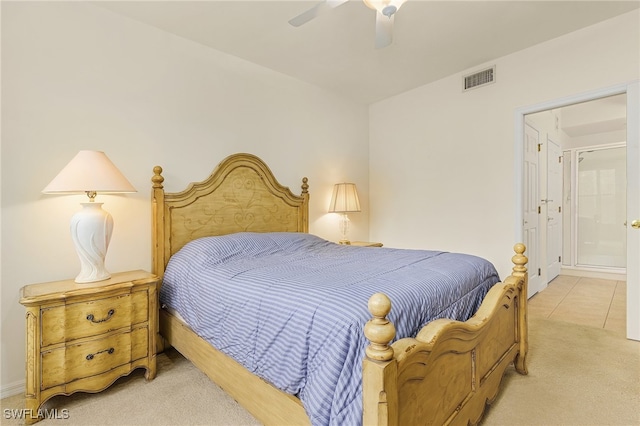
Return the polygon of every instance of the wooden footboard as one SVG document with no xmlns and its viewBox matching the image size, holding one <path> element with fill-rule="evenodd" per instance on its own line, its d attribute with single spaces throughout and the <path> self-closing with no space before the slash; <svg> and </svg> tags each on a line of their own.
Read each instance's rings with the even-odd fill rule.
<svg viewBox="0 0 640 426">
<path fill-rule="evenodd" d="M 391 301 L 383 294 L 376 294 L 369 300 L 369 309 L 373 317 L 365 328 L 365 334 L 371 343 L 363 364 L 363 425 L 420 425 L 478 424 L 487 404 L 495 399 L 505 370 L 512 362 L 519 373 L 526 374 L 527 334 L 526 308 L 527 292 L 527 270 L 524 244 L 516 244 L 513 273 L 502 283 L 496 284 L 487 295 L 477 313 L 469 321 L 461 322 L 443 319 L 434 321 L 425 326 L 415 338 L 401 339 L 389 345 L 395 334 L 394 326 L 385 318 L 391 308 Z"/>
</svg>

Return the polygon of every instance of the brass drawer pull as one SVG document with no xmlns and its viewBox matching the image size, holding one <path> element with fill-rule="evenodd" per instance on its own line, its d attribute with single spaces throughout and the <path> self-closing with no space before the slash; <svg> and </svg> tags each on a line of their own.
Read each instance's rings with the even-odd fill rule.
<svg viewBox="0 0 640 426">
<path fill-rule="evenodd" d="M 91 360 L 97 355 L 106 352 L 108 352 L 108 354 L 113 354 L 115 350 L 114 350 L 113 346 L 112 348 L 107 349 L 97 352 L 94 354 L 88 354 L 86 357 L 86 359 L 90 361 Z"/>
<path fill-rule="evenodd" d="M 108 314 L 105 318 L 97 320 L 95 318 L 93 314 L 91 314 L 87 315 L 86 319 L 94 323 L 99 323 L 107 321 L 114 315 L 115 311 L 114 309 L 110 309 L 108 312 Z"/>
</svg>

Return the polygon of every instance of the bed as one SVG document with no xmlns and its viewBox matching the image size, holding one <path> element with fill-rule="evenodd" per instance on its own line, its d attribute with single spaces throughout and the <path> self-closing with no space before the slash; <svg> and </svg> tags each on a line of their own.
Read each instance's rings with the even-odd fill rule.
<svg viewBox="0 0 640 426">
<path fill-rule="evenodd" d="M 448 320 L 449 311 L 440 309 L 434 320 L 415 319 L 427 308 L 404 307 L 399 287 L 414 288 L 414 277 L 393 275 L 380 269 L 385 262 L 392 271 L 429 263 L 428 269 L 447 268 L 455 275 L 465 275 L 465 265 L 476 261 L 471 257 L 452 257 L 448 253 L 341 246 L 308 234 L 308 179 L 303 177 L 301 196 L 280 185 L 266 164 L 254 155 L 242 153 L 226 157 L 205 181 L 190 184 L 183 192 L 165 193 L 161 166 L 154 167 L 152 207 L 153 213 L 153 272 L 165 280 L 159 293 L 175 293 L 191 304 L 215 299 L 215 303 L 195 313 L 168 305 L 160 311 L 160 348 L 173 346 L 265 425 L 362 423 L 368 425 L 431 424 L 477 424 L 482 417 L 486 406 L 496 398 L 505 369 L 512 364 L 519 373 L 526 374 L 527 334 L 526 309 L 527 279 L 525 247 L 516 243 L 512 274 L 501 282 L 490 281 L 490 270 L 470 292 L 476 296 L 460 296 L 467 321 Z M 348 361 L 338 361 L 348 371 L 336 373 L 341 377 L 354 376 L 357 384 L 331 391 L 347 400 L 346 405 L 313 407 L 311 384 L 330 374 L 318 373 L 320 363 L 304 365 L 310 376 L 293 378 L 298 386 L 277 383 L 289 364 L 335 358 L 330 345 L 347 345 Z M 298 311 L 312 310 L 309 329 L 287 333 L 283 324 L 263 343 L 263 324 L 283 316 L 295 316 L 298 328 L 306 323 Z M 357 319 L 344 337 L 336 329 L 331 337 L 316 337 L 308 330 L 335 317 L 350 316 L 352 312 Z M 281 314 L 297 300 L 283 302 L 276 289 L 291 293 L 290 278 L 307 272 L 311 265 L 316 278 L 303 278 L 309 289 L 295 296 L 300 302 L 292 313 Z M 258 302 L 242 301 L 227 305 L 218 312 L 214 305 L 226 303 L 225 295 L 241 285 L 249 285 L 261 297 Z M 364 275 L 348 278 L 351 257 L 364 259 L 371 268 Z M 190 293 L 185 289 L 212 278 L 220 280 L 209 297 L 201 297 L 202 288 Z M 311 345 L 303 350 L 296 344 L 282 342 L 278 336 L 299 334 Z M 242 323 L 249 318 L 260 323 L 253 330 L 227 330 L 227 325 Z M 261 263 L 266 251 L 279 255 L 286 268 Z M 347 281 L 348 294 L 358 293 L 346 308 L 342 289 L 331 286 L 336 281 Z M 280 358 L 265 363 L 266 353 L 281 343 Z M 279 278 L 267 282 L 262 276 L 264 269 L 275 269 Z M 385 255 L 394 253 L 407 260 L 406 265 L 397 265 Z M 193 271 L 196 263 L 207 266 L 208 274 Z M 322 263 L 328 258 L 339 258 L 342 266 Z M 201 255 L 207 250 L 230 264 Z M 248 250 L 250 259 L 237 259 L 237 252 Z M 217 330 L 226 330 L 222 340 L 215 341 Z M 254 280 L 248 284 L 233 280 L 248 277 Z M 185 277 L 175 272 L 181 268 L 190 272 Z M 240 360 L 229 348 L 239 347 Z M 319 292 L 324 285 L 334 297 Z M 187 287 L 172 287 L 183 280 Z M 274 378 L 264 374 L 271 370 L 276 372 Z M 472 270 L 485 268 L 473 263 Z M 389 286 L 390 279 L 399 285 Z"/>
</svg>

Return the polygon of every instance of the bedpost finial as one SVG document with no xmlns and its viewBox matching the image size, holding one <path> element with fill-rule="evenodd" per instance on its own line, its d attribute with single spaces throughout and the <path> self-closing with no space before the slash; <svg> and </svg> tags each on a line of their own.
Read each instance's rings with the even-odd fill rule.
<svg viewBox="0 0 640 426">
<path fill-rule="evenodd" d="M 164 178 L 161 174 L 163 170 L 161 166 L 155 166 L 153 169 L 154 175 L 151 180 L 152 180 L 154 189 L 155 188 L 162 188 L 163 186 L 162 184 L 164 180 Z"/>
<path fill-rule="evenodd" d="M 391 308 L 391 302 L 387 295 L 383 293 L 374 293 L 370 298 L 368 302 L 368 308 L 370 313 L 375 317 L 384 318 L 390 312 Z"/>
<path fill-rule="evenodd" d="M 515 274 L 519 274 L 521 275 L 526 273 L 527 269 L 525 265 L 528 263 L 528 258 L 523 254 L 526 250 L 525 245 L 521 243 L 517 243 L 514 247 L 514 251 L 517 253 L 512 257 L 512 262 L 514 263 L 513 272 Z"/>
<path fill-rule="evenodd" d="M 372 319 L 368 321 L 364 328 L 364 334 L 371 343 L 366 348 L 366 354 L 369 359 L 380 361 L 390 361 L 393 357 L 393 349 L 389 345 L 390 341 L 395 337 L 395 327 L 386 317 L 391 309 L 391 301 L 384 293 L 376 293 L 370 297 L 368 304 L 368 308 L 373 317 Z"/>
<path fill-rule="evenodd" d="M 302 194 L 304 194 L 308 193 L 308 189 L 309 187 L 308 183 L 308 179 L 307 177 L 303 177 L 302 182 L 301 189 L 302 187 Z"/>
</svg>

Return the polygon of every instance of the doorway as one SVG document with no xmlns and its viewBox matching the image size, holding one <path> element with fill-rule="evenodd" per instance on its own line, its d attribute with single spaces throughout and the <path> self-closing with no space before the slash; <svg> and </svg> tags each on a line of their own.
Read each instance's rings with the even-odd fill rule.
<svg viewBox="0 0 640 426">
<path fill-rule="evenodd" d="M 626 216 L 626 93 L 615 95 L 525 115 L 524 156 L 524 209 L 525 213 L 524 238 L 525 244 L 529 243 L 529 255 L 535 260 L 529 264 L 537 270 L 537 274 L 530 274 L 530 296 L 545 289 L 548 283 L 560 274 L 613 279 L 626 281 L 626 231 L 624 223 Z M 531 233 L 531 222 L 537 222 L 537 232 Z M 530 169 L 540 170 L 537 175 L 531 175 Z M 529 180 L 537 180 L 533 186 Z"/>
<path fill-rule="evenodd" d="M 559 110 L 580 105 L 584 106 L 591 101 L 613 98 L 617 95 L 627 96 L 622 102 L 625 107 L 626 119 L 622 119 L 627 145 L 626 150 L 628 166 L 628 183 L 626 191 L 627 205 L 625 230 L 627 237 L 626 258 L 627 262 L 627 337 L 640 341 L 640 266 L 637 261 L 640 256 L 640 230 L 630 225 L 640 217 L 640 173 L 637 166 L 640 162 L 640 83 L 634 82 L 553 101 L 516 110 L 516 134 L 515 141 L 516 163 L 516 189 L 519 195 L 515 221 L 517 238 L 521 241 L 525 238 L 523 224 L 525 220 L 524 201 L 528 195 L 525 191 L 525 126 L 536 119 L 535 114 L 547 115 L 547 123 L 551 123 L 546 135 L 540 135 L 541 145 L 541 153 L 550 138 L 565 148 L 561 133 L 566 133 L 566 127 L 562 132 L 558 132 L 561 125 Z M 539 270 L 529 270 L 530 277 L 544 273 L 548 264 L 546 256 L 547 249 L 546 226 L 538 226 L 542 240 L 538 240 L 537 251 Z M 540 203 L 540 214 L 544 220 L 548 218 L 542 214 L 542 207 L 550 198 L 543 192 L 546 187 L 547 165 L 540 164 L 540 191 L 538 199 Z M 542 277 L 540 286 L 539 291 L 545 288 L 545 277 Z M 555 131 L 561 136 L 555 136 Z M 562 239 L 566 237 L 563 232 Z M 539 220 L 540 224 L 545 221 Z"/>
</svg>

